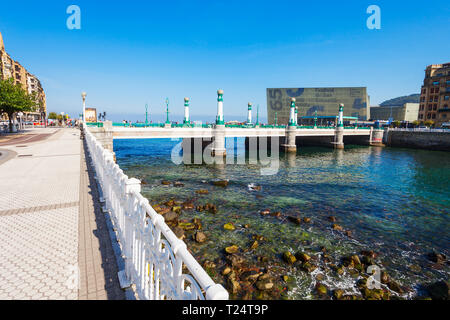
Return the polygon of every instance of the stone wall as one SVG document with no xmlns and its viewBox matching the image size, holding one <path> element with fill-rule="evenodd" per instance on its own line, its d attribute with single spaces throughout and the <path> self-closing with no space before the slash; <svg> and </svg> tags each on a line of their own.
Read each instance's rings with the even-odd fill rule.
<svg viewBox="0 0 450 320">
<path fill-rule="evenodd" d="M 400 147 L 420 149 L 437 150 L 446 151 L 450 151 L 450 133 L 438 132 L 424 132 L 402 131 L 394 131 L 390 130 L 385 132 L 384 137 L 385 145 L 393 147 Z"/>
</svg>

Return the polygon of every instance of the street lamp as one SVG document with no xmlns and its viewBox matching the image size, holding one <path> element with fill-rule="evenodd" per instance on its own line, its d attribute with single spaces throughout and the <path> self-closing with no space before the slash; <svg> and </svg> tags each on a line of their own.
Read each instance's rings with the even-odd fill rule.
<svg viewBox="0 0 450 320">
<path fill-rule="evenodd" d="M 86 120 L 85 115 L 86 104 L 85 103 L 87 94 L 85 93 L 87 92 L 82 92 L 81 94 L 83 102 L 83 122 L 87 121 Z"/>
<path fill-rule="evenodd" d="M 169 100 L 167 97 L 165 101 L 166 105 L 166 111 L 167 115 L 166 120 L 166 124 L 170 124 L 169 117 Z"/>
<path fill-rule="evenodd" d="M 21 129 L 23 129 L 23 125 L 22 120 L 23 114 L 24 113 L 20 112 L 17 114 L 19 118 L 19 129 L 23 130 Z"/>
<path fill-rule="evenodd" d="M 146 117 L 145 124 L 147 127 L 148 123 L 148 104 L 145 105 L 146 113 Z"/>
<path fill-rule="evenodd" d="M 317 110 L 315 110 L 314 123 L 314 129 L 317 129 Z"/>
</svg>

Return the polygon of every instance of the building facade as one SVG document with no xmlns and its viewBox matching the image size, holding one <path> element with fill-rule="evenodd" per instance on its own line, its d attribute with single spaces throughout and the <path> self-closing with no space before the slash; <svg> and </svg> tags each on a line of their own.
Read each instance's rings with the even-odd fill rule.
<svg viewBox="0 0 450 320">
<path fill-rule="evenodd" d="M 286 124 L 289 122 L 290 102 L 291 98 L 296 98 L 296 106 L 298 109 L 299 124 L 300 118 L 314 116 L 316 112 L 318 116 L 334 117 L 338 114 L 339 108 L 339 104 L 343 103 L 345 105 L 344 110 L 344 116 L 349 117 L 355 117 L 361 120 L 368 120 L 370 116 L 369 98 L 365 87 L 343 87 L 339 88 L 267 88 L 267 95 L 268 123 Z"/>
<path fill-rule="evenodd" d="M 440 127 L 444 123 L 450 122 L 450 111 L 449 107 L 450 103 L 450 63 L 444 63 L 446 64 L 430 65 L 425 69 L 425 77 L 421 92 L 419 112 L 418 120 L 423 122 L 429 120 L 433 121 L 436 127 Z"/>
<path fill-rule="evenodd" d="M 19 62 L 12 59 L 6 51 L 1 32 L 0 34 L 0 80 L 5 80 L 11 78 L 13 78 L 16 84 L 20 84 L 29 94 L 36 94 L 37 98 L 36 104 L 32 112 L 25 113 L 24 119 L 27 121 L 39 121 L 43 114 L 45 118 L 46 111 L 46 95 L 38 78 L 27 71 Z M 3 115 L 3 119 L 7 120 L 7 115 Z"/>
<path fill-rule="evenodd" d="M 419 106 L 421 105 L 418 103 L 406 103 L 400 106 L 372 106 L 370 109 L 370 119 L 374 121 L 378 120 L 387 121 L 391 119 L 393 121 L 399 121 L 412 122 L 418 120 Z"/>
</svg>

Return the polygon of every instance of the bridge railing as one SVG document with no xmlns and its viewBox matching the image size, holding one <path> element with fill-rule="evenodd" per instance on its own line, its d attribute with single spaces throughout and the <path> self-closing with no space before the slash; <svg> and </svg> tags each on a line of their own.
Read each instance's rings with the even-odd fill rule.
<svg viewBox="0 0 450 320">
<path fill-rule="evenodd" d="M 176 300 L 223 300 L 228 299 L 228 293 L 221 284 L 216 284 L 188 251 L 186 244 L 175 235 L 165 222 L 163 216 L 159 215 L 151 206 L 146 198 L 142 196 L 140 181 L 136 179 L 129 179 L 114 161 L 112 152 L 103 148 L 93 135 L 85 128 L 85 137 L 89 152 L 96 171 L 97 178 L 102 188 L 107 209 L 110 213 L 125 262 L 125 277 L 133 285 L 135 292 L 139 299 L 152 300 L 163 300 L 167 299 Z"/>
<path fill-rule="evenodd" d="M 389 128 L 389 131 L 398 131 L 417 132 L 423 132 L 440 133 L 450 133 L 450 129 L 441 129 L 423 128 Z"/>
</svg>

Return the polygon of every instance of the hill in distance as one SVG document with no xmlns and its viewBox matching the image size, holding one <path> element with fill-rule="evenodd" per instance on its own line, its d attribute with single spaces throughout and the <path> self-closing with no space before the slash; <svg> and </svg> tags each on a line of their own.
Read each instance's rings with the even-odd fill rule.
<svg viewBox="0 0 450 320">
<path fill-rule="evenodd" d="M 380 106 L 400 106 L 406 103 L 419 103 L 420 101 L 420 94 L 412 94 L 408 96 L 403 96 L 384 101 L 384 102 L 381 103 Z"/>
</svg>

